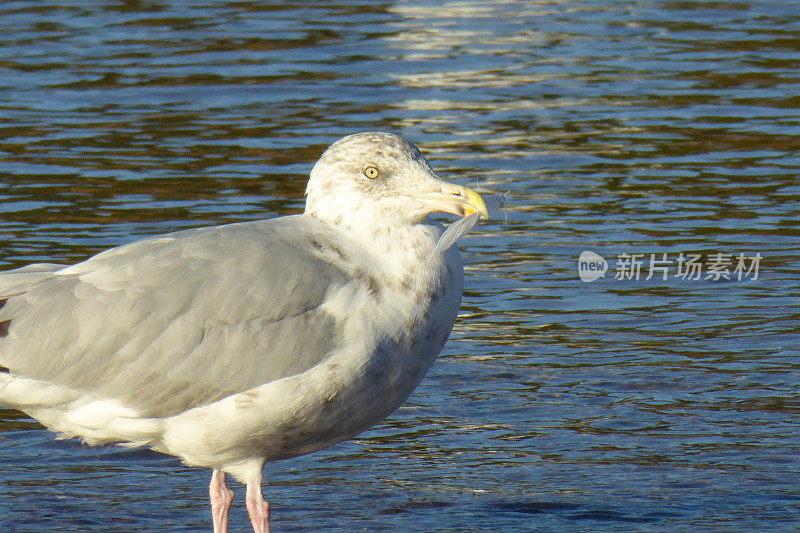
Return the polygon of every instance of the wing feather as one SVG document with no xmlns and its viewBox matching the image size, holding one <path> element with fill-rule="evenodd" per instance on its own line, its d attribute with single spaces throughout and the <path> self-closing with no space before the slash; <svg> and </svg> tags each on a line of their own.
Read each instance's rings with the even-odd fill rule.
<svg viewBox="0 0 800 533">
<path fill-rule="evenodd" d="M 6 285 L 11 288 L 0 311 L 0 322 L 10 320 L 7 335 L 0 339 L 0 364 L 15 374 L 60 385 L 100 398 L 116 399 L 146 416 L 168 416 L 277 379 L 302 372 L 322 361 L 340 342 L 341 325 L 321 306 L 333 291 L 355 281 L 351 273 L 324 254 L 327 244 L 340 251 L 350 246 L 324 225 L 305 215 L 186 231 L 148 239 L 103 252 L 84 262 L 61 270 L 23 273 L 12 271 L 15 276 L 31 275 L 27 283 L 9 279 Z M 0 275 L 0 288 L 4 282 L 4 273 Z"/>
</svg>

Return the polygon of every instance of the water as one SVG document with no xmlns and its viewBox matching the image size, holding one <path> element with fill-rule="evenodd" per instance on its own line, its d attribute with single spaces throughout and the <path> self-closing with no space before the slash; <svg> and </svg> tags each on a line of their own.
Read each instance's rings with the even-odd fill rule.
<svg viewBox="0 0 800 533">
<path fill-rule="evenodd" d="M 268 465 L 266 475 L 275 531 L 793 531 L 800 528 L 800 423 L 798 340 L 800 173 L 800 10 L 794 2 L 615 2 L 340 2 L 333 6 L 245 2 L 3 2 L 0 11 L 0 267 L 9 268 L 36 261 L 72 263 L 113 245 L 176 229 L 294 213 L 302 207 L 305 175 L 328 143 L 350 132 L 379 129 L 402 133 L 418 144 L 443 176 L 494 194 L 508 192 L 508 207 L 461 242 L 468 271 L 462 314 L 440 359 L 407 404 L 381 425 L 351 441 L 310 456 Z M 87 448 L 74 441 L 61 442 L 19 413 L 5 409 L 0 417 L 0 530 L 195 531 L 211 528 L 206 496 L 208 473 L 149 452 Z M 717 253 L 750 259 L 760 253 L 759 276 L 691 280 L 675 277 L 679 254 L 700 254 L 705 267 Z M 609 261 L 605 277 L 589 283 L 579 280 L 576 260 L 587 249 Z M 640 279 L 615 279 L 623 254 L 644 253 Z M 648 276 L 650 255 L 668 260 L 668 278 Z M 231 528 L 248 530 L 240 486 Z"/>
</svg>

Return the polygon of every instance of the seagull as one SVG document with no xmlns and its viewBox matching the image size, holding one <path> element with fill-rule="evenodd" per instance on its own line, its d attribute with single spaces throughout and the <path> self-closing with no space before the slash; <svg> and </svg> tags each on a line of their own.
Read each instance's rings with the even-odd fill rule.
<svg viewBox="0 0 800 533">
<path fill-rule="evenodd" d="M 440 180 L 417 147 L 398 135 L 371 131 L 344 137 L 327 148 L 310 172 L 303 214 L 173 232 L 109 249 L 75 265 L 36 264 L 0 273 L 0 405 L 20 410 L 64 438 L 78 437 L 89 445 L 113 444 L 147 448 L 180 458 L 184 464 L 213 470 L 209 490 L 214 532 L 226 532 L 233 493 L 227 486 L 226 474 L 246 485 L 246 506 L 255 533 L 269 532 L 269 506 L 261 492 L 264 463 L 313 452 L 350 438 L 376 424 L 397 409 L 423 378 L 448 339 L 461 303 L 464 270 L 457 247 L 436 247 L 444 227 L 429 216 L 438 211 L 463 217 L 488 218 L 487 206 L 476 191 Z"/>
</svg>

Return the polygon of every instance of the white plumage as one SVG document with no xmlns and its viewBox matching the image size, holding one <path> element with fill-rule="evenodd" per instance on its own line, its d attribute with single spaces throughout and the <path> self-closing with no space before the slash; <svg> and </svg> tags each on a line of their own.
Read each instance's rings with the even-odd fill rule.
<svg viewBox="0 0 800 533">
<path fill-rule="evenodd" d="M 308 183 L 306 211 L 302 215 L 177 232 L 114 248 L 73 266 L 35 265 L 0 274 L 0 403 L 22 410 L 64 437 L 80 437 L 89 444 L 110 443 L 147 447 L 179 457 L 187 464 L 212 468 L 211 497 L 215 531 L 225 531 L 232 495 L 225 485 L 225 472 L 247 484 L 247 504 L 255 531 L 268 531 L 268 507 L 261 494 L 261 471 L 266 461 L 306 454 L 350 437 L 373 425 L 396 409 L 420 381 L 448 338 L 460 304 L 464 270 L 456 248 L 436 247 L 443 227 L 427 217 L 434 211 L 487 216 L 485 204 L 474 191 L 439 181 L 417 148 L 395 134 L 367 133 L 346 137 L 330 147 L 315 165 Z"/>
</svg>

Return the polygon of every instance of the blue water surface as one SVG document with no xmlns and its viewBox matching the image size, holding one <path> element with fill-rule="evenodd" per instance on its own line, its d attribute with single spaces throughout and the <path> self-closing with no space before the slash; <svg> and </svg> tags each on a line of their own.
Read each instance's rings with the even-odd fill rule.
<svg viewBox="0 0 800 533">
<path fill-rule="evenodd" d="M 267 465 L 264 491 L 272 506 L 273 531 L 527 532 L 532 531 L 797 531 L 800 527 L 800 361 L 797 350 L 800 321 L 800 11 L 795 2 L 726 1 L 391 1 L 321 3 L 131 1 L 41 2 L 22 0 L 0 3 L 0 267 L 6 269 L 37 261 L 72 263 L 115 245 L 177 229 L 297 213 L 302 207 L 306 175 L 327 144 L 346 134 L 372 129 L 401 133 L 419 145 L 442 176 L 492 195 L 508 193 L 506 206 L 461 242 L 467 273 L 462 313 L 440 359 L 406 404 L 383 423 L 355 439 L 312 455 Z M 0 531 L 209 531 L 208 472 L 148 451 L 90 447 L 56 438 L 20 412 L 0 409 Z M 608 265 L 604 277 L 585 283 L 578 275 L 578 257 L 586 250 L 600 255 Z M 248 531 L 243 487 L 236 487 L 231 530 Z M 697 280 L 679 276 L 680 255 L 698 254 L 704 270 Z M 738 255 L 751 261 L 760 254 L 758 274 L 734 275 Z M 641 254 L 640 271 L 625 271 L 624 255 Z M 716 256 L 727 277 L 708 271 Z"/>
</svg>

